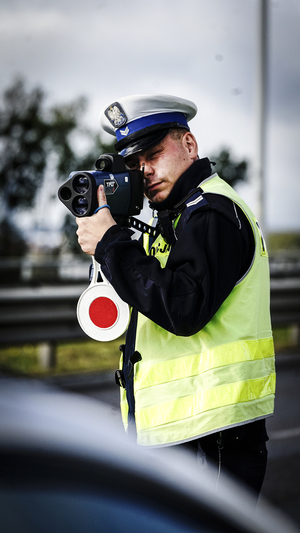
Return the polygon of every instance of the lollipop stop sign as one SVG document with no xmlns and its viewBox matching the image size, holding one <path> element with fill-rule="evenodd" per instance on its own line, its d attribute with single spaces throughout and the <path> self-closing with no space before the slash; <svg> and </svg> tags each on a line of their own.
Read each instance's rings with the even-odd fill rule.
<svg viewBox="0 0 300 533">
<path fill-rule="evenodd" d="M 79 324 L 88 336 L 96 340 L 103 342 L 113 340 L 121 336 L 127 328 L 129 321 L 129 306 L 119 296 L 102 273 L 100 266 L 93 257 L 93 274 L 91 282 L 89 286 L 83 293 L 79 299 L 77 306 L 77 316 Z M 98 282 L 98 275 L 100 271 L 102 281 Z"/>
</svg>

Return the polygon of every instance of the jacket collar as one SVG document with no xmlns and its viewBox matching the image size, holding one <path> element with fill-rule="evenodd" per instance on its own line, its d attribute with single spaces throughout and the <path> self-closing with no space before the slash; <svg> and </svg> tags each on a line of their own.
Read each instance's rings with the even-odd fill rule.
<svg viewBox="0 0 300 533">
<path fill-rule="evenodd" d="M 179 178 L 175 183 L 168 197 L 161 202 L 149 202 L 150 208 L 157 211 L 161 211 L 172 208 L 193 189 L 197 187 L 200 183 L 211 175 L 211 165 L 208 158 L 202 158 L 194 162 Z"/>
</svg>

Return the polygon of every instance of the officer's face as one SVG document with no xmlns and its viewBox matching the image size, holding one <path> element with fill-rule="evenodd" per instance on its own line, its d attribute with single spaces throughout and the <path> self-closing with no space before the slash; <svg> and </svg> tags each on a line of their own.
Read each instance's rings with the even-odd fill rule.
<svg viewBox="0 0 300 533">
<path fill-rule="evenodd" d="M 190 132 L 186 132 L 180 139 L 173 138 L 170 133 L 159 144 L 144 151 L 133 155 L 126 158 L 126 165 L 131 169 L 142 169 L 144 166 L 144 187 L 145 195 L 150 201 L 157 202 L 161 202 L 167 198 L 171 191 L 175 183 L 183 173 L 197 158 L 197 144 L 195 138 Z"/>
</svg>

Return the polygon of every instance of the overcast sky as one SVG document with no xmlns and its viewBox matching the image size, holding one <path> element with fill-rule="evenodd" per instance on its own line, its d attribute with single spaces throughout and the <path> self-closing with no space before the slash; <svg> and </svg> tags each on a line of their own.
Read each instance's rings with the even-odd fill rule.
<svg viewBox="0 0 300 533">
<path fill-rule="evenodd" d="M 258 19 L 260 0 L 0 0 L 0 91 L 7 87 L 17 74 L 24 75 L 29 87 L 40 85 L 48 95 L 47 103 L 66 102 L 85 94 L 89 102 L 86 120 L 93 129 L 99 130 L 98 117 L 101 108 L 124 95 L 146 93 L 165 93 L 193 100 L 198 106 L 198 113 L 189 126 L 198 139 L 200 157 L 208 156 L 227 146 L 236 159 L 247 158 L 251 161 L 250 185 L 238 188 L 252 208 L 256 209 L 257 191 L 255 187 L 257 156 L 257 114 L 256 109 L 257 79 Z M 266 227 L 270 231 L 300 230 L 300 181 L 298 175 L 300 167 L 300 0 L 269 1 L 269 65 L 266 179 L 267 186 Z"/>
</svg>

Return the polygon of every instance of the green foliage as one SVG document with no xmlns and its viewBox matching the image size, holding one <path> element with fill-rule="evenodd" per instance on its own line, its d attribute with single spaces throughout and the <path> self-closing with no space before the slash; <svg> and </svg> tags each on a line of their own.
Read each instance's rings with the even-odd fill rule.
<svg viewBox="0 0 300 533">
<path fill-rule="evenodd" d="M 268 248 L 270 252 L 287 251 L 300 251 L 300 233 L 295 232 L 291 232 L 287 233 L 283 232 L 284 233 L 273 233 L 269 234 L 268 239 Z"/>
<path fill-rule="evenodd" d="M 4 373 L 34 375 L 65 374 L 65 373 L 88 372 L 114 370 L 118 368 L 120 355 L 119 346 L 124 340 L 124 336 L 110 342 L 102 343 L 90 340 L 84 341 L 59 343 L 56 348 L 56 364 L 55 368 L 47 369 L 41 367 L 38 356 L 38 347 L 30 344 L 19 346 L 4 347 L 0 348 L 0 372 Z"/>
<path fill-rule="evenodd" d="M 4 94 L 3 103 L 0 113 L 0 175 L 1 197 L 2 204 L 7 204 L 9 209 L 13 209 L 20 205 L 25 206 L 32 205 L 37 186 L 41 181 L 45 167 L 45 152 L 44 141 L 48 133 L 46 125 L 39 115 L 44 95 L 39 88 L 26 95 L 22 80 L 17 80 Z"/>
<path fill-rule="evenodd" d="M 27 90 L 23 80 L 19 78 L 4 92 L 0 109 L 0 181 L 2 206 L 6 207 L 6 212 L 21 207 L 33 207 L 37 190 L 42 185 L 50 155 L 54 154 L 57 159 L 57 172 L 66 171 L 76 160 L 70 144 L 70 135 L 77 126 L 79 114 L 84 110 L 85 102 L 82 98 L 70 104 L 53 107 L 46 111 L 44 106 L 45 94 L 41 88 Z"/>
<path fill-rule="evenodd" d="M 114 151 L 113 146 L 102 144 L 100 137 L 92 132 L 81 127 L 81 118 L 86 106 L 86 99 L 81 97 L 69 103 L 47 107 L 45 103 L 46 95 L 43 89 L 39 87 L 28 89 L 22 78 L 17 78 L 4 92 L 0 102 L 0 200 L 2 206 L 0 224 L 0 249 L 1 255 L 23 255 L 26 251 L 26 244 L 19 230 L 11 223 L 12 213 L 19 209 L 28 209 L 34 206 L 37 192 L 42 185 L 49 169 L 55 172 L 58 181 L 65 181 L 72 170 L 94 168 L 94 162 L 101 153 Z M 88 151 L 83 157 L 78 155 L 74 149 L 73 138 L 75 134 L 88 140 Z M 70 222 L 66 219 L 65 225 L 67 233 L 67 240 L 71 238 Z M 79 246 L 71 242 L 70 248 L 79 252 Z M 74 242 L 74 233 L 72 238 Z"/>
<path fill-rule="evenodd" d="M 219 153 L 211 156 L 210 161 L 217 163 L 213 168 L 214 172 L 217 172 L 222 179 L 227 182 L 230 186 L 234 187 L 238 181 L 245 181 L 247 178 L 248 163 L 245 159 L 239 162 L 234 161 L 228 149 L 222 149 Z"/>
</svg>

